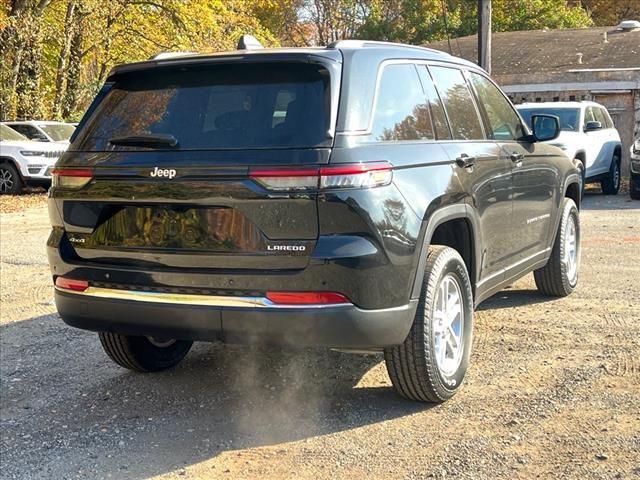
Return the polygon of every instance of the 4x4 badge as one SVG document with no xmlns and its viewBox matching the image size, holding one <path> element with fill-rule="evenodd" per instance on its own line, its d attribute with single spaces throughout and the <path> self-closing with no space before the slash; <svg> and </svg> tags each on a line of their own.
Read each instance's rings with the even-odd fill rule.
<svg viewBox="0 0 640 480">
<path fill-rule="evenodd" d="M 175 177 L 177 173 L 175 169 L 160 169 L 156 166 L 153 171 L 151 171 L 149 175 L 152 177 L 165 177 L 171 179 Z"/>
</svg>

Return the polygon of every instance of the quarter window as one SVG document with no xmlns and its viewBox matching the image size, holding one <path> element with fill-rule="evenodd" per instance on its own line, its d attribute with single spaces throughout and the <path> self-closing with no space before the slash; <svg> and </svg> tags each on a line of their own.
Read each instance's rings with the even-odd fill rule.
<svg viewBox="0 0 640 480">
<path fill-rule="evenodd" d="M 471 73 L 471 79 L 479 98 L 481 104 L 485 111 L 491 127 L 491 137 L 496 140 L 517 140 L 523 137 L 524 133 L 520 119 L 518 115 L 497 87 L 485 77 L 475 73 Z"/>
<path fill-rule="evenodd" d="M 382 72 L 372 125 L 372 136 L 376 141 L 425 140 L 435 138 L 432 121 L 423 90 L 415 66 L 411 64 L 396 64 L 386 66 Z"/>
<path fill-rule="evenodd" d="M 484 139 L 482 128 L 472 97 L 461 71 L 457 69 L 445 67 L 438 67 L 430 66 L 429 69 L 446 110 L 454 139 L 469 140 Z"/>
</svg>

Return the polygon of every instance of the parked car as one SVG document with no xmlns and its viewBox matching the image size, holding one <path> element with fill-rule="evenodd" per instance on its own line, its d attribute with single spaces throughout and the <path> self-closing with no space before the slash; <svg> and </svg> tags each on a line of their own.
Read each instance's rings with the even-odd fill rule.
<svg viewBox="0 0 640 480">
<path fill-rule="evenodd" d="M 620 167 L 622 147 L 620 137 L 606 108 L 598 103 L 586 102 L 561 102 L 525 103 L 517 106 L 518 110 L 530 127 L 532 115 L 541 114 L 555 115 L 560 119 L 561 131 L 559 137 L 549 142 L 560 148 L 571 158 L 576 160 L 582 172 L 583 180 L 583 185 L 587 183 L 599 182 L 603 193 L 607 195 L 614 195 L 618 193 L 620 187 L 621 173 Z"/>
<path fill-rule="evenodd" d="M 20 194 L 25 186 L 41 186 L 47 188 L 51 185 L 51 170 L 57 160 L 65 150 L 59 144 L 47 144 L 31 141 L 6 125 L 0 123 L 0 194 Z"/>
<path fill-rule="evenodd" d="M 632 145 L 630 149 L 630 195 L 632 199 L 640 200 L 640 137 L 638 137 Z"/>
<path fill-rule="evenodd" d="M 544 143 L 561 133 L 556 116 L 536 115 L 531 132 L 495 83 L 476 64 L 430 49 L 367 41 L 341 41 L 324 48 L 246 50 L 147 61 L 115 68 L 80 124 L 76 138 L 56 167 L 49 201 L 52 226 L 48 249 L 58 311 L 67 324 L 98 332 L 103 348 L 116 364 L 140 372 L 158 371 L 178 364 L 197 340 L 301 346 L 323 346 L 351 352 L 383 352 L 392 383 L 401 395 L 417 401 L 442 402 L 454 395 L 464 380 L 471 353 L 474 307 L 518 278 L 532 271 L 540 291 L 553 296 L 568 296 L 577 285 L 580 260 L 580 171 L 560 149 Z"/>
<path fill-rule="evenodd" d="M 29 139 L 35 141 L 68 144 L 70 138 L 75 130 L 76 126 L 70 123 L 52 121 L 13 121 L 9 122 L 3 122 L 8 126 L 17 131 Z"/>
</svg>

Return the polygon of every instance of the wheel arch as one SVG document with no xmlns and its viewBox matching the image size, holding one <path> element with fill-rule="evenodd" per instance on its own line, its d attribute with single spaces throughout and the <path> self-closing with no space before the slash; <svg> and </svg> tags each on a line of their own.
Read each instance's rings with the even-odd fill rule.
<svg viewBox="0 0 640 480">
<path fill-rule="evenodd" d="M 13 166 L 17 172 L 20 177 L 21 180 L 24 181 L 24 176 L 18 163 L 15 159 L 9 156 L 4 155 L 0 155 L 0 165 L 5 164 L 7 164 Z"/>
<path fill-rule="evenodd" d="M 562 198 L 560 202 L 565 198 L 571 198 L 575 203 L 579 210 L 581 205 L 580 179 L 578 174 L 573 174 L 568 176 L 566 180 L 564 185 Z"/>
<path fill-rule="evenodd" d="M 459 252 L 466 264 L 471 282 L 475 299 L 475 290 L 480 269 L 481 249 L 481 244 L 479 223 L 476 212 L 467 204 L 454 204 L 438 208 L 428 216 L 428 220 L 423 221 L 423 231 L 418 263 L 411 294 L 412 299 L 418 298 L 420 294 L 429 246 L 433 244 L 445 245 L 454 248 Z"/>
<path fill-rule="evenodd" d="M 618 163 L 620 163 L 622 158 L 622 146 L 619 142 L 614 148 L 614 156 L 617 155 L 618 157 Z"/>
</svg>

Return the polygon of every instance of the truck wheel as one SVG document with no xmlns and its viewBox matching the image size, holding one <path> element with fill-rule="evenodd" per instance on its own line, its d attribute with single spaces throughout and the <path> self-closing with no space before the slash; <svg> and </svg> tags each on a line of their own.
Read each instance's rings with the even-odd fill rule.
<svg viewBox="0 0 640 480">
<path fill-rule="evenodd" d="M 620 171 L 620 160 L 618 155 L 614 155 L 608 176 L 600 182 L 601 184 L 602 193 L 606 195 L 617 195 L 620 187 L 621 174 Z"/>
<path fill-rule="evenodd" d="M 412 327 L 403 344 L 385 349 L 384 353 L 387 369 L 393 385 L 399 394 L 411 400 L 440 403 L 452 397 L 460 388 L 468 367 L 472 342 L 473 320 L 473 304 L 471 284 L 464 261 L 456 250 L 443 246 L 429 247 L 424 278 L 418 306 Z"/>
<path fill-rule="evenodd" d="M 577 284 L 581 257 L 579 213 L 573 200 L 569 198 L 564 198 L 563 206 L 561 212 L 561 219 L 553 248 L 549 260 L 545 266 L 533 272 L 536 285 L 539 291 L 547 295 L 561 297 L 569 295 L 575 288 Z"/>
<path fill-rule="evenodd" d="M 630 194 L 631 198 L 636 200 L 640 200 L 640 175 L 633 175 L 632 173 L 631 177 L 630 186 Z"/>
<path fill-rule="evenodd" d="M 0 165 L 0 194 L 6 194 L 17 195 L 22 193 L 24 185 L 21 176 L 13 165 L 6 163 Z"/>
<path fill-rule="evenodd" d="M 186 356 L 192 345 L 191 341 L 167 339 L 158 339 L 151 337 L 131 336 L 107 332 L 100 332 L 99 336 L 104 350 L 115 363 L 125 368 L 139 372 L 152 372 L 164 370 L 175 366 Z"/>
</svg>

